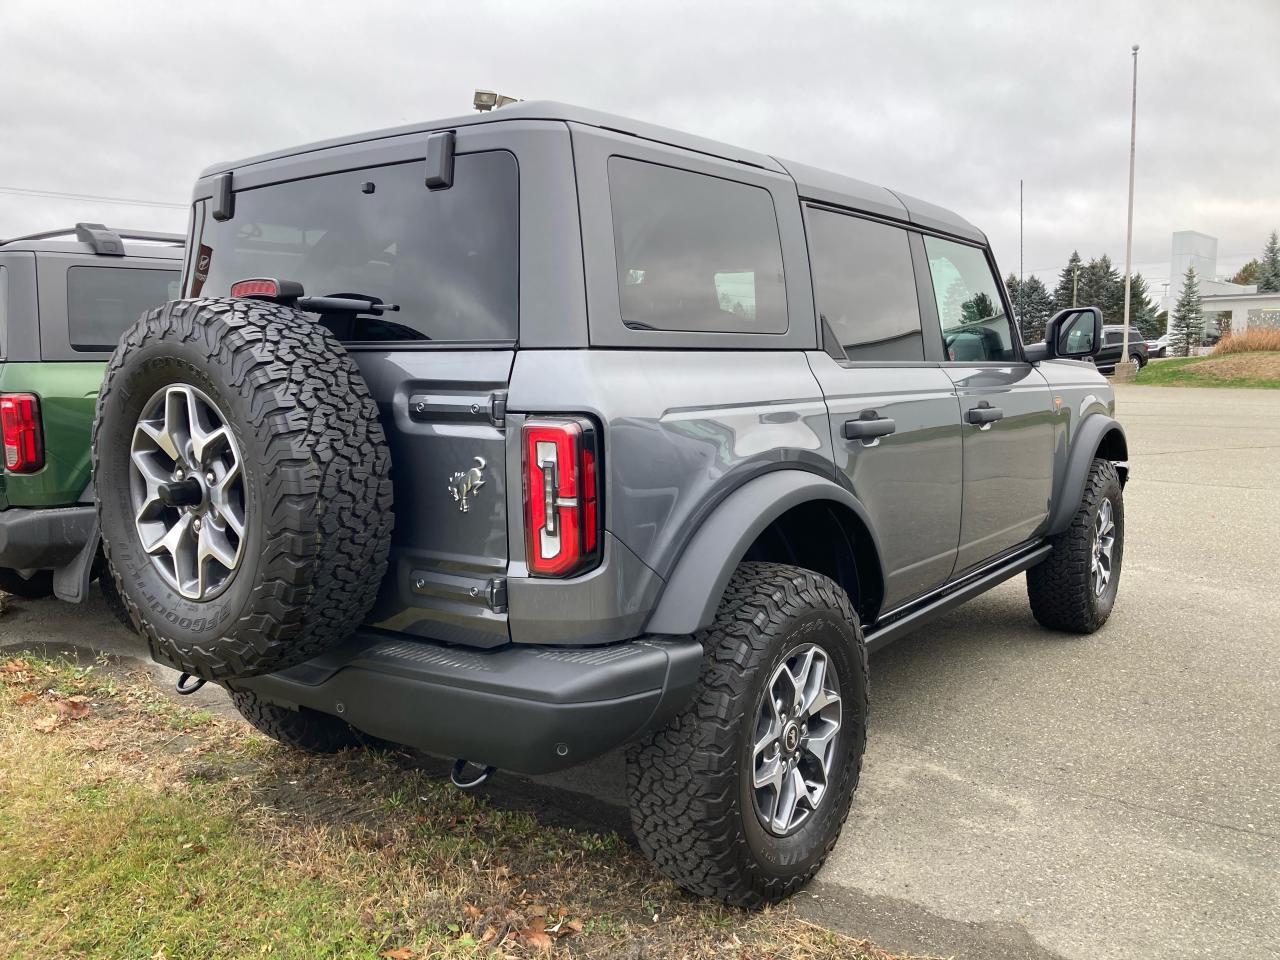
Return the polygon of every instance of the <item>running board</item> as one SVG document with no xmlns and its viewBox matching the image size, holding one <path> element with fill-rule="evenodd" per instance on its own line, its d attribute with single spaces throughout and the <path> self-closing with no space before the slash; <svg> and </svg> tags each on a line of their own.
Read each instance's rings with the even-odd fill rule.
<svg viewBox="0 0 1280 960">
<path fill-rule="evenodd" d="M 1046 558 L 1053 548 L 1050 544 L 1044 543 L 1002 561 L 997 565 L 980 569 L 905 608 L 891 612 L 880 619 L 872 629 L 866 633 L 866 644 L 869 651 L 874 652 L 902 636 L 915 630 L 977 595 L 1022 572 Z"/>
</svg>

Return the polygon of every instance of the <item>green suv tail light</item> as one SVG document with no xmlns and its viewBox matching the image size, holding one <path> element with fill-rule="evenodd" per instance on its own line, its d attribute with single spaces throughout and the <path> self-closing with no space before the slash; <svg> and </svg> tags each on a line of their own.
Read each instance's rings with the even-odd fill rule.
<svg viewBox="0 0 1280 960">
<path fill-rule="evenodd" d="M 601 556 L 602 499 L 600 493 L 599 453 L 597 432 L 590 421 L 578 418 L 531 418 L 525 422 L 522 431 L 524 502 L 526 540 L 526 561 L 531 574 L 548 577 L 569 577 L 596 566 Z"/>
<path fill-rule="evenodd" d="M 2 431 L 5 469 L 15 473 L 33 473 L 44 467 L 44 448 L 38 397 L 30 393 L 0 394 L 0 427 Z"/>
</svg>

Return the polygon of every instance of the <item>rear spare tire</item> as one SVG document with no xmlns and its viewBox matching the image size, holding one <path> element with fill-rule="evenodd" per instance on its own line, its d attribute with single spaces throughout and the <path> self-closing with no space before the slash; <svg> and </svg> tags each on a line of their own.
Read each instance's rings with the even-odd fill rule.
<svg viewBox="0 0 1280 960">
<path fill-rule="evenodd" d="M 99 397 L 93 435 L 95 490 L 105 553 L 117 588 L 157 659 L 202 678 L 216 680 L 265 674 L 300 663 L 343 641 L 368 613 L 386 569 L 392 525 L 389 456 L 376 405 L 354 362 L 328 331 L 302 311 L 266 302 L 237 299 L 174 301 L 141 317 L 127 330 L 111 359 Z"/>
</svg>

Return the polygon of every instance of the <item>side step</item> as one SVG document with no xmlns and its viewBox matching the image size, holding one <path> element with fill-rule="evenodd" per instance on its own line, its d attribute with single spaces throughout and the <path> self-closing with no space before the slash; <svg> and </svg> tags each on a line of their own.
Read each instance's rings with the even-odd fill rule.
<svg viewBox="0 0 1280 960">
<path fill-rule="evenodd" d="M 980 569 L 933 594 L 929 594 L 914 603 L 882 616 L 866 635 L 867 650 L 874 652 L 906 634 L 912 632 L 964 602 L 1035 565 L 1048 556 L 1052 548 L 1049 543 L 1041 543 L 991 565 Z"/>
</svg>

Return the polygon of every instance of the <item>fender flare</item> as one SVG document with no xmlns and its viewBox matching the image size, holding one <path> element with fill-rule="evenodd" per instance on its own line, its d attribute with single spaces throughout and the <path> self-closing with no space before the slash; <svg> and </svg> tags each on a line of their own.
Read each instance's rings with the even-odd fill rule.
<svg viewBox="0 0 1280 960">
<path fill-rule="evenodd" d="M 1099 413 L 1086 416 L 1077 429 L 1073 440 L 1062 482 L 1051 511 L 1047 534 L 1051 536 L 1061 533 L 1068 527 L 1080 504 L 1091 465 L 1103 443 L 1114 436 L 1123 455 L 1117 462 L 1127 463 L 1127 439 L 1121 425 L 1112 417 Z M 1122 474 L 1122 479 L 1127 478 L 1127 468 Z"/>
<path fill-rule="evenodd" d="M 732 574 L 750 546 L 769 524 L 793 507 L 811 501 L 832 501 L 850 509 L 870 533 L 877 559 L 883 555 L 866 507 L 851 493 L 828 478 L 796 469 L 775 470 L 750 480 L 728 495 L 701 524 L 685 547 L 645 628 L 647 633 L 680 635 L 692 633 L 711 624 Z"/>
</svg>

